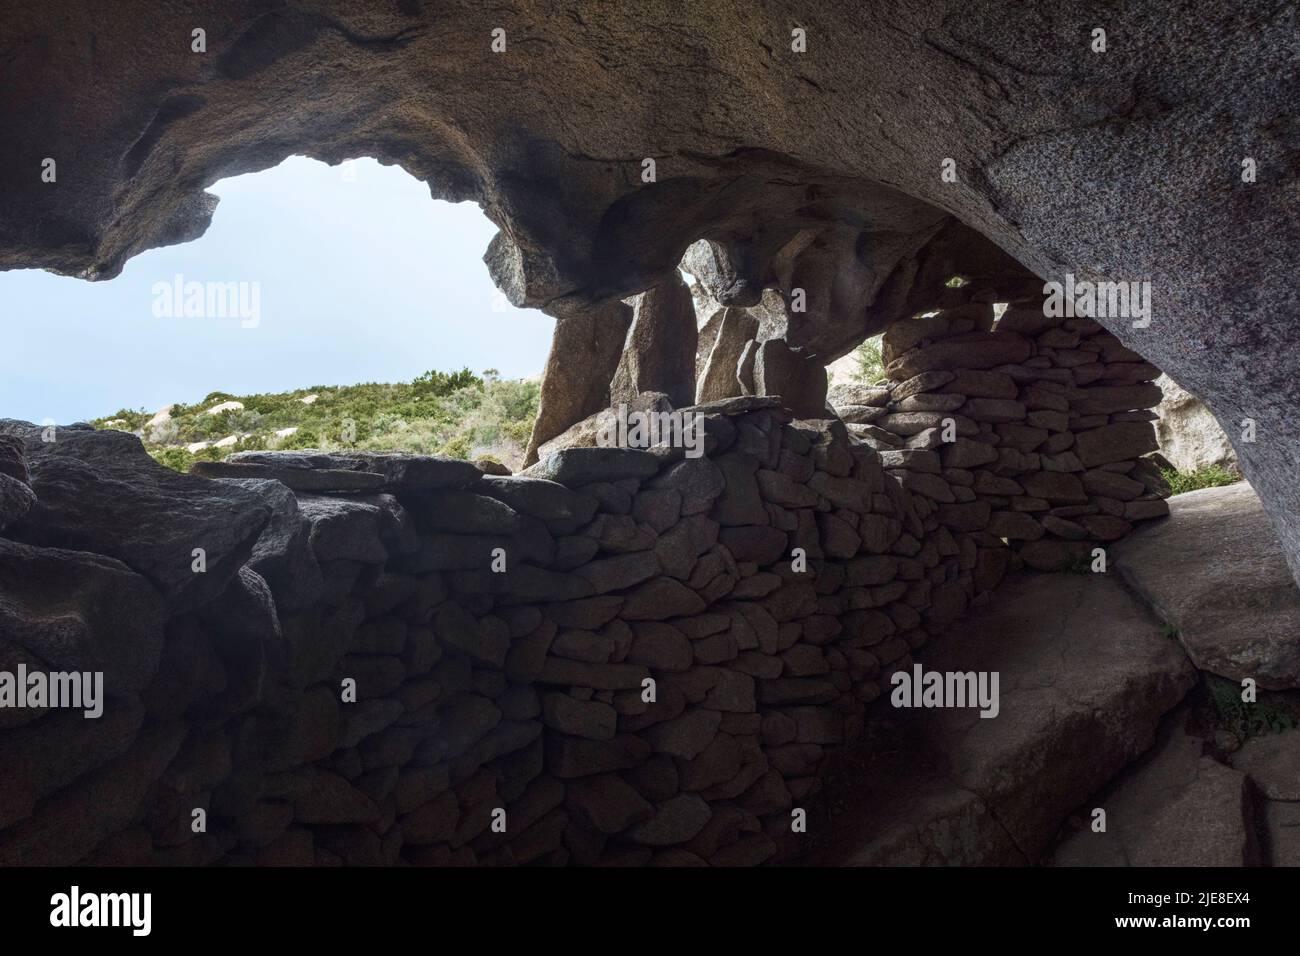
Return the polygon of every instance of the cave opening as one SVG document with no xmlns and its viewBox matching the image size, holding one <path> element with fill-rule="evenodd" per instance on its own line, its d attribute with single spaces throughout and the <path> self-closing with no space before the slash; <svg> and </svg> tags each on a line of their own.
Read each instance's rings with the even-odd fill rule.
<svg viewBox="0 0 1300 956">
<path fill-rule="evenodd" d="M 1296 358 L 1291 331 L 1296 224 L 1294 13 L 1289 9 L 1154 12 L 1135 4 L 661 4 L 193 3 L 97 5 L 22 2 L 0 47 L 1 268 L 56 268 L 83 298 L 64 314 L 31 274 L 0 276 L 8 321 L 0 354 L 0 411 L 36 422 L 0 421 L 0 673 L 103 673 L 102 713 L 89 721 L 66 707 L 0 709 L 1 864 L 351 865 L 1182 864 L 1300 861 L 1297 719 L 1300 545 Z M 1165 368 L 1209 402 L 1255 484 L 1172 494 L 1159 371 Z M 289 168 L 356 204 L 328 221 L 324 187 L 303 200 L 319 217 L 288 235 L 267 226 L 290 187 L 255 192 L 226 267 L 198 259 L 237 217 L 237 192 Z M 1054 310 L 1044 281 L 1131 282 L 1113 304 L 1150 325 Z M 616 403 L 656 423 L 690 408 L 695 442 L 603 438 L 592 419 Z M 415 236 L 392 229 L 400 214 L 429 210 L 429 195 L 458 202 L 474 223 Z M 898 708 L 889 689 L 904 674 L 946 676 L 935 706 Z M 376 224 L 364 190 L 392 172 L 402 185 Z M 297 256 L 301 285 L 268 271 L 283 252 Z"/>
<path fill-rule="evenodd" d="M 137 433 L 157 459 L 177 469 L 241 451 L 296 448 L 396 450 L 496 459 L 517 468 L 527 441 L 552 321 L 540 312 L 515 308 L 494 285 L 481 259 L 496 229 L 474 204 L 431 199 L 427 186 L 398 167 L 362 157 L 333 166 L 294 155 L 270 169 L 219 180 L 208 191 L 220 201 L 210 226 L 198 239 L 141 253 L 126 263 L 120 275 L 99 283 L 30 269 L 0 274 L 0 292 L 16 322 L 0 361 L 0 414 L 52 426 L 81 421 Z"/>
</svg>

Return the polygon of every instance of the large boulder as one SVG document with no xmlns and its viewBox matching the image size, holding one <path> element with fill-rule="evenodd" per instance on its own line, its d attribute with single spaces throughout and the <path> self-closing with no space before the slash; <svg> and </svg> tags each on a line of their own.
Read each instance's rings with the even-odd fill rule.
<svg viewBox="0 0 1300 956">
<path fill-rule="evenodd" d="M 697 402 L 704 403 L 744 395 L 738 373 L 739 364 L 747 343 L 754 339 L 758 330 L 758 320 L 744 311 L 736 308 L 727 308 L 720 311 L 720 321 L 714 340 L 698 382 L 695 397 Z"/>
<path fill-rule="evenodd" d="M 553 438 L 541 444 L 536 450 L 538 460 L 543 460 L 564 449 L 574 447 L 595 447 L 611 436 L 617 438 L 618 416 L 626 412 L 625 421 L 637 413 L 663 413 L 673 411 L 673 407 L 666 395 L 660 392 L 643 392 L 629 399 L 621 408 L 604 408 L 578 421 Z"/>
<path fill-rule="evenodd" d="M 281 481 L 266 479 L 226 479 L 258 494 L 272 510 L 270 520 L 255 544 L 248 566 L 265 580 L 275 594 L 276 606 L 281 613 L 290 613 L 308 607 L 319 599 L 323 590 L 323 576 L 310 544 L 311 522 L 300 513 L 296 496 Z"/>
<path fill-rule="evenodd" d="M 828 386 L 826 370 L 817 356 L 793 349 L 783 339 L 770 339 L 758 345 L 754 367 L 754 387 L 758 395 L 780 397 L 783 405 L 800 418 L 816 419 L 829 417 L 826 401 Z"/>
<path fill-rule="evenodd" d="M 1262 863 L 1262 848 L 1256 835 L 1254 797 L 1245 775 L 1204 754 L 1204 740 L 1186 731 L 1187 711 L 1181 708 L 1164 721 L 1155 747 L 1092 799 L 1078 827 L 1072 830 L 1052 854 L 1053 866 L 1196 866 L 1237 867 Z M 1105 831 L 1093 831 L 1092 809 L 1100 808 L 1106 812 Z"/>
<path fill-rule="evenodd" d="M 208 719 L 217 714 L 223 719 L 246 710 L 265 699 L 272 689 L 267 687 L 268 658 L 279 655 L 281 632 L 274 598 L 265 581 L 247 566 L 239 570 L 219 599 L 197 613 L 214 637 L 213 647 L 225 673 L 225 685 L 221 693 L 203 702 L 199 713 Z"/>
<path fill-rule="evenodd" d="M 645 479 L 659 471 L 659 463 L 655 456 L 644 450 L 614 447 L 573 447 L 560 450 L 550 455 L 544 460 L 526 470 L 525 476 L 555 482 L 572 488 L 595 482 L 616 482 L 628 478 Z"/>
<path fill-rule="evenodd" d="M 1170 517 L 1148 523 L 1127 538 L 1111 545 L 1113 560 L 1126 581 L 1151 604 L 1173 630 L 1197 667 L 1236 681 L 1253 677 L 1261 687 L 1276 689 L 1300 687 L 1300 595 L 1275 534 L 1251 485 L 1241 482 L 1230 486 L 1200 490 L 1169 498 Z"/>
<path fill-rule="evenodd" d="M 1274 866 L 1300 867 L 1300 729 L 1293 729 L 1251 737 L 1229 758 L 1233 767 L 1249 776 L 1262 799 L 1262 811 L 1259 815 L 1265 832 L 1269 863 Z"/>
<path fill-rule="evenodd" d="M 589 522 L 596 510 L 598 502 L 594 497 L 581 494 L 553 481 L 522 476 L 486 477 L 477 490 L 485 495 L 501 501 L 517 513 L 531 516 L 571 531 Z"/>
<path fill-rule="evenodd" d="M 664 280 L 637 297 L 632 324 L 628 332 L 621 360 L 610 383 L 610 401 L 613 406 L 629 402 L 643 392 L 661 392 L 675 408 L 692 405 L 695 394 L 695 362 L 697 326 L 691 293 L 678 271 L 673 270 Z"/>
<path fill-rule="evenodd" d="M 0 538 L 0 670 L 14 673 L 21 662 L 30 670 L 103 672 L 106 695 L 129 698 L 143 693 L 158 671 L 166 612 L 162 596 L 150 582 L 118 561 L 101 555 L 32 546 Z M 11 727 L 41 717 L 42 710 L 0 708 L 0 727 Z"/>
<path fill-rule="evenodd" d="M 0 759 L 4 766 L 22 770 L 0 775 L 0 831 L 31 816 L 36 802 L 123 753 L 135 739 L 142 725 L 145 708 L 135 699 L 114 699 L 107 702 L 99 718 L 87 720 L 79 710 L 61 711 L 18 728 L 7 728 L 0 736 Z"/>
<path fill-rule="evenodd" d="M 349 498 L 312 495 L 301 495 L 298 499 L 299 510 L 309 525 L 309 542 L 316 558 L 320 563 L 343 560 L 382 565 L 389 556 L 382 540 L 386 524 L 384 511 L 378 504 Z M 459 519 L 466 514 L 455 509 L 449 509 L 450 514 Z M 471 499 L 476 497 L 463 492 L 453 492 Z M 497 504 L 485 498 L 491 506 Z"/>
<path fill-rule="evenodd" d="M 28 423 L 2 420 L 0 433 L 23 437 L 36 502 L 23 519 L 5 531 L 9 537 L 35 545 L 91 552 L 115 557 L 153 582 L 173 612 L 193 609 L 217 597 L 238 568 L 247 561 L 272 512 L 256 492 L 231 484 L 176 473 L 152 461 L 137 437 L 118 431 L 96 431 L 83 427 L 41 429 Z"/>
<path fill-rule="evenodd" d="M 35 502 L 35 495 L 29 484 L 30 479 L 23 450 L 23 440 L 17 436 L 0 434 L 0 531 L 24 516 Z"/>
<path fill-rule="evenodd" d="M 360 451 L 340 453 L 281 451 L 251 451 L 236 453 L 219 462 L 196 461 L 190 472 L 208 477 L 276 479 L 295 491 L 317 492 L 400 491 L 419 491 L 466 487 L 482 478 L 482 471 L 470 462 L 445 457 Z"/>
<path fill-rule="evenodd" d="M 761 265 L 753 255 L 746 256 L 743 249 L 702 239 L 689 246 L 682 260 L 682 268 L 695 278 L 709 298 L 724 306 L 745 307 L 757 305 L 763 294 L 761 278 L 756 272 Z"/>
<path fill-rule="evenodd" d="M 179 750 L 189 729 L 182 723 L 169 723 L 146 727 L 126 751 L 43 800 L 39 812 L 15 826 L 0 831 L 0 866 L 68 866 L 78 862 L 109 836 L 121 832 L 139 819 L 144 803 Z"/>
<path fill-rule="evenodd" d="M 1236 452 L 1212 413 L 1201 401 L 1166 375 L 1162 375 L 1155 383 L 1163 390 L 1163 398 L 1155 410 L 1159 417 L 1155 425 L 1162 455 L 1179 470 L 1188 472 L 1215 466 L 1233 470 L 1238 469 Z"/>
<path fill-rule="evenodd" d="M 540 390 L 539 405 L 524 463 L 529 465 L 537 461 L 539 447 L 562 433 L 572 425 L 608 406 L 610 402 L 610 382 L 619 364 L 633 315 L 632 309 L 621 301 L 613 300 L 588 308 L 573 308 L 558 313 Z"/>
<path fill-rule="evenodd" d="M 1300 727 L 1250 738 L 1231 757 L 1231 763 L 1234 768 L 1250 775 L 1263 796 L 1271 800 L 1300 801 Z"/>
</svg>

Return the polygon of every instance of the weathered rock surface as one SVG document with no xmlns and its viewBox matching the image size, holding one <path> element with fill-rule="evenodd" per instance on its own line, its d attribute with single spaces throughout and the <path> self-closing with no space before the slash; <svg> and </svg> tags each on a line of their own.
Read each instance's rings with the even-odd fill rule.
<svg viewBox="0 0 1300 956">
<path fill-rule="evenodd" d="M 1278 801 L 1300 801 L 1300 728 L 1248 739 L 1240 749 L 1231 755 L 1230 762 L 1234 768 L 1249 775 L 1267 799 Z"/>
<path fill-rule="evenodd" d="M 959 630 L 929 645 L 924 661 L 926 671 L 997 671 L 1000 675 L 1000 713 L 984 719 L 971 709 L 897 711 L 893 716 L 895 749 L 909 753 L 904 766 L 897 760 L 878 769 L 870 763 L 845 776 L 845 786 L 832 786 L 828 800 L 844 806 L 834 825 L 834 845 L 819 845 L 811 861 L 836 864 L 1002 864 L 1036 862 L 1064 818 L 1152 743 L 1161 716 L 1177 704 L 1194 683 L 1194 674 L 1180 648 L 1161 634 L 1159 622 L 1115 582 L 1103 576 L 1027 576 L 1009 578 L 1000 588 L 998 603 L 970 613 Z"/>
<path fill-rule="evenodd" d="M 596 482 L 616 482 L 628 478 L 641 479 L 657 473 L 658 463 L 654 456 L 643 450 L 611 447 L 575 447 L 558 451 L 526 470 L 525 476 L 542 479 L 571 486 L 579 486 Z"/>
<path fill-rule="evenodd" d="M 384 477 L 377 473 L 347 469 L 317 469 L 295 464 L 291 466 L 250 461 L 197 461 L 189 468 L 190 474 L 213 479 L 274 479 L 295 491 L 304 492 L 347 492 L 377 490 L 385 486 Z"/>
<path fill-rule="evenodd" d="M 720 310 L 718 328 L 697 384 L 695 400 L 701 404 L 742 395 L 745 391 L 739 377 L 739 364 L 747 344 L 755 338 L 758 330 L 758 320 L 741 309 L 727 308 Z"/>
<path fill-rule="evenodd" d="M 581 420 L 609 406 L 611 380 L 619 364 L 633 314 L 631 308 L 618 299 L 592 306 L 555 309 L 556 324 L 542 382 L 538 411 L 526 454 L 525 465 L 536 463 L 539 448 Z M 511 286 L 516 287 L 525 280 L 518 274 Z"/>
<path fill-rule="evenodd" d="M 0 539 L 0 669 L 13 673 L 21 661 L 31 669 L 103 672 L 107 693 L 116 696 L 137 696 L 147 687 L 157 671 L 163 643 L 164 604 L 157 590 L 144 578 L 116 560 L 99 555 L 32 546 Z M 0 726 L 11 726 L 40 717 L 43 711 L 0 707 Z"/>
<path fill-rule="evenodd" d="M 1208 408 L 1198 399 L 1165 374 L 1156 381 L 1163 391 L 1163 398 L 1155 410 L 1159 417 L 1155 425 L 1162 455 L 1179 470 L 1191 472 L 1201 468 L 1216 466 L 1234 470 L 1238 468 L 1236 452 L 1224 431 Z"/>
<path fill-rule="evenodd" d="M 1263 821 L 1268 851 L 1269 863 L 1274 866 L 1300 867 L 1300 802 L 1265 800 L 1263 808 Z"/>
<path fill-rule="evenodd" d="M 1300 687 L 1300 597 L 1270 523 L 1249 483 L 1198 490 L 1169 499 L 1170 517 L 1147 525 L 1113 547 L 1113 558 L 1120 573 L 1174 629 L 1197 667 L 1237 681 L 1250 676 L 1265 689 Z"/>
<path fill-rule="evenodd" d="M 1185 731 L 1186 712 L 1177 710 L 1162 725 L 1156 746 L 1080 809 L 1084 825 L 1069 835 L 1054 851 L 1051 862 L 1057 866 L 1195 866 L 1236 867 L 1260 864 L 1263 852 L 1256 835 L 1256 812 L 1247 776 L 1203 754 L 1203 740 Z M 1092 831 L 1092 811 L 1098 807 L 1106 812 L 1104 833 Z"/>
<path fill-rule="evenodd" d="M 783 404 L 798 416 L 805 418 L 826 418 L 826 397 L 828 385 L 824 366 L 818 356 L 793 349 L 782 339 L 770 339 L 758 345 L 754 369 L 754 382 L 757 395 L 780 396 Z"/>
<path fill-rule="evenodd" d="M 763 290 L 761 278 L 754 273 L 761 265 L 756 256 L 739 254 L 736 247 L 700 240 L 688 247 L 682 261 L 682 267 L 696 279 L 703 292 L 713 301 L 724 306 L 748 307 L 757 305 L 761 301 Z"/>
<path fill-rule="evenodd" d="M 476 482 L 483 476 L 481 470 L 471 463 L 455 459 L 394 453 L 358 452 L 338 453 L 252 451 L 234 453 L 221 462 L 196 462 L 190 471 L 209 477 L 244 478 L 274 478 L 295 491 L 353 491 L 388 490 L 420 491 L 463 488 Z"/>
<path fill-rule="evenodd" d="M 566 448 L 598 446 L 612 437 L 617 440 L 620 417 L 625 423 L 637 413 L 660 413 L 674 411 L 666 395 L 660 392 L 642 392 L 616 407 L 604 407 L 572 424 L 554 437 L 535 448 L 537 459 L 545 459 Z"/>
<path fill-rule="evenodd" d="M 0 474 L 25 485 L 30 483 L 30 475 L 27 467 L 24 449 L 24 438 L 17 434 L 0 434 Z"/>
<path fill-rule="evenodd" d="M 378 506 L 358 501 L 321 495 L 298 495 L 299 510 L 310 526 L 309 539 L 313 553 L 319 562 L 348 561 L 375 564 L 382 563 L 388 556 L 380 540 L 383 515 Z M 460 516 L 460 512 L 449 508 L 447 513 Z"/>
<path fill-rule="evenodd" d="M 24 516 L 35 502 L 35 496 L 30 487 L 30 478 L 26 463 L 22 439 L 14 435 L 0 434 L 0 531 Z"/>
<path fill-rule="evenodd" d="M 41 430 L 31 424 L 0 420 L 0 433 L 22 436 L 37 502 L 20 522 L 4 531 L 7 536 L 35 545 L 93 552 L 113 557 L 149 578 L 174 610 L 191 609 L 215 597 L 250 554 L 272 511 L 255 494 L 237 486 L 174 473 L 151 460 L 136 437 L 122 432 L 69 428 L 58 428 L 52 441 L 42 441 Z M 202 549 L 205 571 L 195 571 L 196 549 Z"/>
<path fill-rule="evenodd" d="M 612 405 L 629 402 L 643 392 L 662 392 L 674 408 L 692 405 L 695 396 L 696 320 L 691 294 L 679 272 L 675 268 L 664 280 L 637 297 L 632 324 L 629 329 L 622 357 L 610 383 L 610 400 Z"/>
<path fill-rule="evenodd" d="M 319 599 L 323 589 L 323 579 L 319 565 L 310 545 L 311 521 L 300 514 L 297 499 L 287 486 L 277 480 L 255 479 L 228 479 L 257 494 L 272 509 L 270 521 L 255 543 L 248 565 L 270 584 L 276 595 L 277 606 L 283 611 L 290 612 L 303 609 Z"/>
<path fill-rule="evenodd" d="M 36 497 L 29 485 L 6 474 L 0 473 L 0 531 L 24 517 L 35 503 Z"/>
</svg>

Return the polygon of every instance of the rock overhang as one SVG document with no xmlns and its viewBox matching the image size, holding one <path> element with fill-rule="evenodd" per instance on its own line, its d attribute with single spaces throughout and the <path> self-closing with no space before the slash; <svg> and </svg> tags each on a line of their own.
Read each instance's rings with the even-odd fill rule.
<svg viewBox="0 0 1300 956">
<path fill-rule="evenodd" d="M 488 255 L 493 276 L 516 303 L 571 317 L 640 291 L 674 267 L 690 241 L 706 236 L 728 250 L 743 298 L 757 285 L 824 287 L 790 341 L 828 361 L 908 307 L 909 277 L 946 229 L 967 228 L 1041 278 L 1066 272 L 1152 282 L 1158 318 L 1146 331 L 1102 319 L 1123 341 L 1204 399 L 1235 439 L 1249 418 L 1266 440 L 1237 441 L 1243 464 L 1284 539 L 1293 571 L 1300 567 L 1300 497 L 1293 475 L 1300 430 L 1291 417 L 1300 378 L 1288 341 L 1296 248 L 1300 248 L 1293 9 L 1248 19 L 1206 1 L 1175 15 L 1082 2 L 1050 8 L 935 1 L 899 8 L 834 4 L 818 8 L 672 5 L 478 8 L 298 2 L 281 6 L 190 3 L 184 7 L 87 10 L 59 3 L 20 4 L 14 14 L 0 120 L 9 131 L 0 158 L 11 177 L 0 211 L 0 264 L 107 279 L 140 250 L 196 238 L 211 220 L 215 200 L 203 188 L 224 176 L 266 168 L 295 152 L 335 162 L 359 154 L 401 164 L 441 198 L 477 201 L 502 230 Z M 56 183 L 40 179 L 46 157 L 59 163 Z M 806 53 L 790 49 L 795 27 L 809 38 Z M 1110 38 L 1104 53 L 1089 47 L 1099 26 Z M 657 162 L 654 184 L 640 177 L 647 157 Z M 193 29 L 205 30 L 206 51 L 192 49 Z M 1240 175 L 1246 158 L 1260 171 L 1250 183 Z M 955 182 L 940 177 L 943 160 L 953 159 Z M 505 31 L 505 51 L 491 50 L 497 28 Z"/>
</svg>

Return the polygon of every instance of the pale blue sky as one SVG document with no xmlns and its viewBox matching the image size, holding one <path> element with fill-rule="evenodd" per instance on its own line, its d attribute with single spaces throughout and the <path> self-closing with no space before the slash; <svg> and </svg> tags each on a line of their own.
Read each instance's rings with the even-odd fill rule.
<svg viewBox="0 0 1300 956">
<path fill-rule="evenodd" d="M 192 243 L 144 252 L 127 262 L 118 278 L 94 283 L 35 270 L 0 272 L 0 310 L 4 315 L 4 348 L 0 352 L 0 417 L 67 423 L 104 416 L 125 407 L 153 410 L 171 402 L 196 402 L 215 390 L 237 393 L 284 391 L 307 386 L 406 381 L 429 369 L 496 368 L 507 378 L 538 374 L 545 362 L 554 320 L 538 311 L 514 309 L 496 291 L 481 258 L 496 229 L 474 204 L 433 201 L 426 186 L 400 169 L 364 159 L 337 168 L 295 156 L 274 169 L 224 180 L 210 188 L 221 197 L 208 233 Z M 186 281 L 260 283 L 260 322 L 249 328 L 237 317 L 156 318 L 154 283 L 173 283 L 178 272 Z"/>
</svg>

